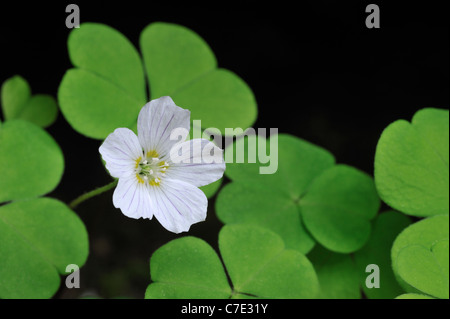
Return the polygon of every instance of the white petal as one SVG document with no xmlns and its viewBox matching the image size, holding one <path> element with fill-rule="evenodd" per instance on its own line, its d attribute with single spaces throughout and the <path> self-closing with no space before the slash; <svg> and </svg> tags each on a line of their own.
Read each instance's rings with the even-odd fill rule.
<svg viewBox="0 0 450 319">
<path fill-rule="evenodd" d="M 124 128 L 118 128 L 106 138 L 102 145 L 100 146 L 99 151 L 106 163 L 106 167 L 112 176 L 118 178 L 132 174 L 133 174 L 136 164 L 136 160 L 143 155 L 142 148 L 136 135 L 130 129 Z"/>
<path fill-rule="evenodd" d="M 113 195 L 113 203 L 116 208 L 120 208 L 123 214 L 128 217 L 137 219 L 141 217 L 151 219 L 153 215 L 152 212 L 152 205 L 148 185 L 139 183 L 136 176 L 131 175 L 127 177 L 120 178 Z"/>
<path fill-rule="evenodd" d="M 172 141 L 169 136 L 174 129 L 181 129 L 188 133 L 190 128 L 190 111 L 176 106 L 172 99 L 167 96 L 165 96 L 158 99 L 150 101 L 141 110 L 138 119 L 138 137 L 141 144 L 146 152 L 153 150 L 157 151 L 160 156 L 168 153 L 168 152 L 173 145 L 179 141 L 176 140 Z"/>
<path fill-rule="evenodd" d="M 169 178 L 183 181 L 198 187 L 210 184 L 221 178 L 225 170 L 225 163 L 223 157 L 223 151 L 210 141 L 205 139 L 193 139 L 179 144 L 172 148 L 170 155 L 169 167 L 166 173 Z"/>
<path fill-rule="evenodd" d="M 172 232 L 177 233 L 188 231 L 192 224 L 206 220 L 206 215 L 208 202 L 206 197 L 202 191 L 193 185 L 180 181 L 168 179 L 164 179 L 159 186 L 150 187 L 150 192 L 154 208 L 153 213 L 163 227 Z"/>
</svg>

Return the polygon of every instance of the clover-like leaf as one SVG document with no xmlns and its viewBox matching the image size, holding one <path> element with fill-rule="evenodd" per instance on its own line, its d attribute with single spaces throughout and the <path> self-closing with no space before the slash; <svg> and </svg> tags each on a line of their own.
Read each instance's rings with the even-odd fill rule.
<svg viewBox="0 0 450 319">
<path fill-rule="evenodd" d="M 58 99 L 63 115 L 75 130 L 91 138 L 103 139 L 117 127 L 129 127 L 133 129 L 140 109 L 147 101 L 143 64 L 137 51 L 127 38 L 116 30 L 106 25 L 95 23 L 84 23 L 71 32 L 68 41 L 69 56 L 75 68 L 68 70 L 63 78 L 58 91 Z M 231 71 L 218 68 L 214 54 L 204 40 L 192 31 L 179 25 L 164 23 L 153 23 L 144 29 L 140 38 L 140 44 L 149 82 L 151 100 L 169 94 L 177 104 L 192 111 L 192 119 L 201 119 L 203 128 L 216 127 L 224 131 L 225 127 L 249 127 L 255 121 L 257 112 L 256 102 L 251 90 L 245 82 Z"/>
<path fill-rule="evenodd" d="M 200 239 L 189 237 L 180 238 L 170 242 L 157 250 L 153 255 L 150 262 L 151 277 L 153 282 L 149 286 L 146 293 L 146 298 L 265 298 L 314 298 L 318 291 L 318 282 L 316 274 L 312 265 L 304 255 L 294 250 L 286 249 L 281 238 L 269 230 L 254 226 L 240 225 L 229 225 L 223 227 L 219 235 L 219 247 L 224 264 L 232 284 L 232 289 L 229 285 L 223 268 L 218 257 L 210 246 Z"/>
<path fill-rule="evenodd" d="M 88 253 L 88 236 L 84 225 L 77 215 L 61 202 L 50 198 L 40 198 L 27 201 L 15 202 L 0 207 L 0 268 L 0 298 L 50 298 L 58 290 L 60 283 L 60 274 L 65 274 L 67 265 L 75 264 L 80 267 L 85 263 Z"/>
<path fill-rule="evenodd" d="M 146 292 L 146 298 L 228 298 L 231 294 L 231 290 L 228 283 L 227 278 L 220 260 L 215 252 L 207 243 L 200 239 L 193 237 L 184 237 L 172 241 L 160 248 L 152 255 L 150 263 L 151 277 L 154 282 L 148 288 Z"/>
<path fill-rule="evenodd" d="M 1 101 L 5 120 L 20 119 L 28 121 L 44 128 L 52 124 L 56 119 L 58 110 L 55 99 L 51 95 L 43 94 L 31 95 L 31 89 L 27 81 L 19 75 L 16 75 L 6 80 L 3 84 L 1 90 Z"/>
<path fill-rule="evenodd" d="M 358 274 L 356 270 L 356 265 L 349 254 L 341 254 L 332 252 L 317 244 L 315 247 L 307 256 L 312 262 L 317 273 L 320 285 L 320 292 L 317 298 L 324 299 L 357 299 L 361 298 Z"/>
<path fill-rule="evenodd" d="M 393 299 L 404 291 L 399 285 L 396 280 L 392 270 L 391 249 L 393 243 L 398 234 L 411 223 L 410 219 L 405 215 L 395 211 L 388 211 L 377 216 L 373 223 L 373 227 L 371 236 L 369 240 L 363 248 L 357 251 L 354 255 L 357 267 L 357 273 L 359 277 L 363 291 L 368 298 L 375 299 Z M 365 271 L 367 266 L 371 264 L 377 264 L 380 270 L 380 288 L 368 288 L 365 283 L 366 278 L 368 275 Z"/>
<path fill-rule="evenodd" d="M 271 161 L 278 163 L 278 170 L 272 175 L 259 174 L 260 166 L 277 165 L 272 163 L 264 164 L 258 160 L 254 163 L 242 163 L 228 164 L 225 174 L 234 181 L 225 186 L 219 194 L 216 204 L 217 216 L 225 223 L 253 223 L 270 229 L 282 237 L 288 247 L 306 253 L 312 249 L 316 240 L 332 251 L 346 253 L 359 249 L 368 239 L 370 232 L 370 220 L 375 216 L 380 204 L 372 179 L 365 174 L 353 168 L 342 165 L 334 165 L 334 157 L 324 149 L 292 136 L 282 134 L 271 136 L 271 142 L 254 137 L 240 139 L 225 150 L 225 158 L 231 159 L 230 152 L 236 152 L 241 148 L 246 152 L 245 159 L 253 159 L 252 150 L 261 145 L 270 149 Z M 273 144 L 273 139 L 279 142 Z"/>
<path fill-rule="evenodd" d="M 400 283 L 408 292 L 426 294 L 434 297 L 449 299 L 449 215 L 438 215 L 421 220 L 406 228 L 396 239 L 392 247 L 391 253 L 393 264 L 393 269 Z"/>
<path fill-rule="evenodd" d="M 168 23 L 157 22 L 149 25 L 141 32 L 140 43 L 143 58 L 149 81 L 151 100 L 167 95 L 172 97 L 177 104 L 192 111 L 191 119 L 201 120 L 203 128 L 214 127 L 220 129 L 223 135 L 226 128 L 241 127 L 245 129 L 253 124 L 257 115 L 257 107 L 253 93 L 246 83 L 238 76 L 229 70 L 218 68 L 215 56 L 208 44 L 196 33 L 182 26 Z"/>
<path fill-rule="evenodd" d="M 43 129 L 31 123 L 20 120 L 9 120 L 4 123 L 0 129 L 0 167 L 2 167 L 2 175 L 0 179 L 0 202 L 36 197 L 47 193 L 53 190 L 58 184 L 62 176 L 64 168 L 64 159 L 61 149 L 51 136 Z"/>
<path fill-rule="evenodd" d="M 139 112 L 143 105 L 147 102 L 144 73 L 140 57 L 136 49 L 126 37 L 116 30 L 106 25 L 95 23 L 82 23 L 79 28 L 75 29 L 70 33 L 68 41 L 68 48 L 70 59 L 75 68 L 68 70 L 62 80 L 58 92 L 58 100 L 63 114 L 71 126 L 80 133 L 92 138 L 103 139 L 117 127 L 129 127 L 135 124 Z"/>
<path fill-rule="evenodd" d="M 425 217 L 440 214 L 449 214 L 449 114 L 448 110 L 428 108 L 417 112 L 410 123 L 404 120 L 398 120 L 387 127 L 382 134 L 377 146 L 375 160 L 375 182 L 381 198 L 390 206 L 409 215 Z"/>
</svg>

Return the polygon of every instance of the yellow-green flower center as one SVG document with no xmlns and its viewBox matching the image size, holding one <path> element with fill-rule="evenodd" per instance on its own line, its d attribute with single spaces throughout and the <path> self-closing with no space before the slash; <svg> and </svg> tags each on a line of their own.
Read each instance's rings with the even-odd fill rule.
<svg viewBox="0 0 450 319">
<path fill-rule="evenodd" d="M 155 151 L 148 151 L 144 158 L 140 156 L 136 161 L 136 165 L 135 170 L 137 179 L 139 183 L 143 184 L 147 183 L 152 186 L 159 186 L 163 177 L 164 177 L 167 170 L 169 166 L 167 162 L 160 159 L 158 153 Z"/>
</svg>

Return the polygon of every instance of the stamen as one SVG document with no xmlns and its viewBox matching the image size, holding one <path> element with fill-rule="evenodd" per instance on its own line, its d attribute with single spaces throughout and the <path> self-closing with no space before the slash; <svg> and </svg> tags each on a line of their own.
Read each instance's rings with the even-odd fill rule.
<svg viewBox="0 0 450 319">
<path fill-rule="evenodd" d="M 140 156 L 136 161 L 136 167 L 135 171 L 139 183 L 147 183 L 152 186 L 159 186 L 161 182 L 161 178 L 166 175 L 165 174 L 169 166 L 167 162 L 160 159 L 158 153 L 155 151 L 149 151 L 143 160 Z"/>
</svg>

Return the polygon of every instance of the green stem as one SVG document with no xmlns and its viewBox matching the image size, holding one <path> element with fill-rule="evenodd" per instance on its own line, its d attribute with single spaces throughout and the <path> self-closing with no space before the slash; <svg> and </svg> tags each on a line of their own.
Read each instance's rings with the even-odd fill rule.
<svg viewBox="0 0 450 319">
<path fill-rule="evenodd" d="M 102 187 L 98 188 L 86 193 L 81 195 L 72 201 L 68 206 L 72 209 L 76 208 L 79 204 L 87 200 L 92 197 L 94 197 L 103 193 L 113 188 L 117 185 L 118 181 L 119 180 L 114 180 L 114 181 Z"/>
</svg>

